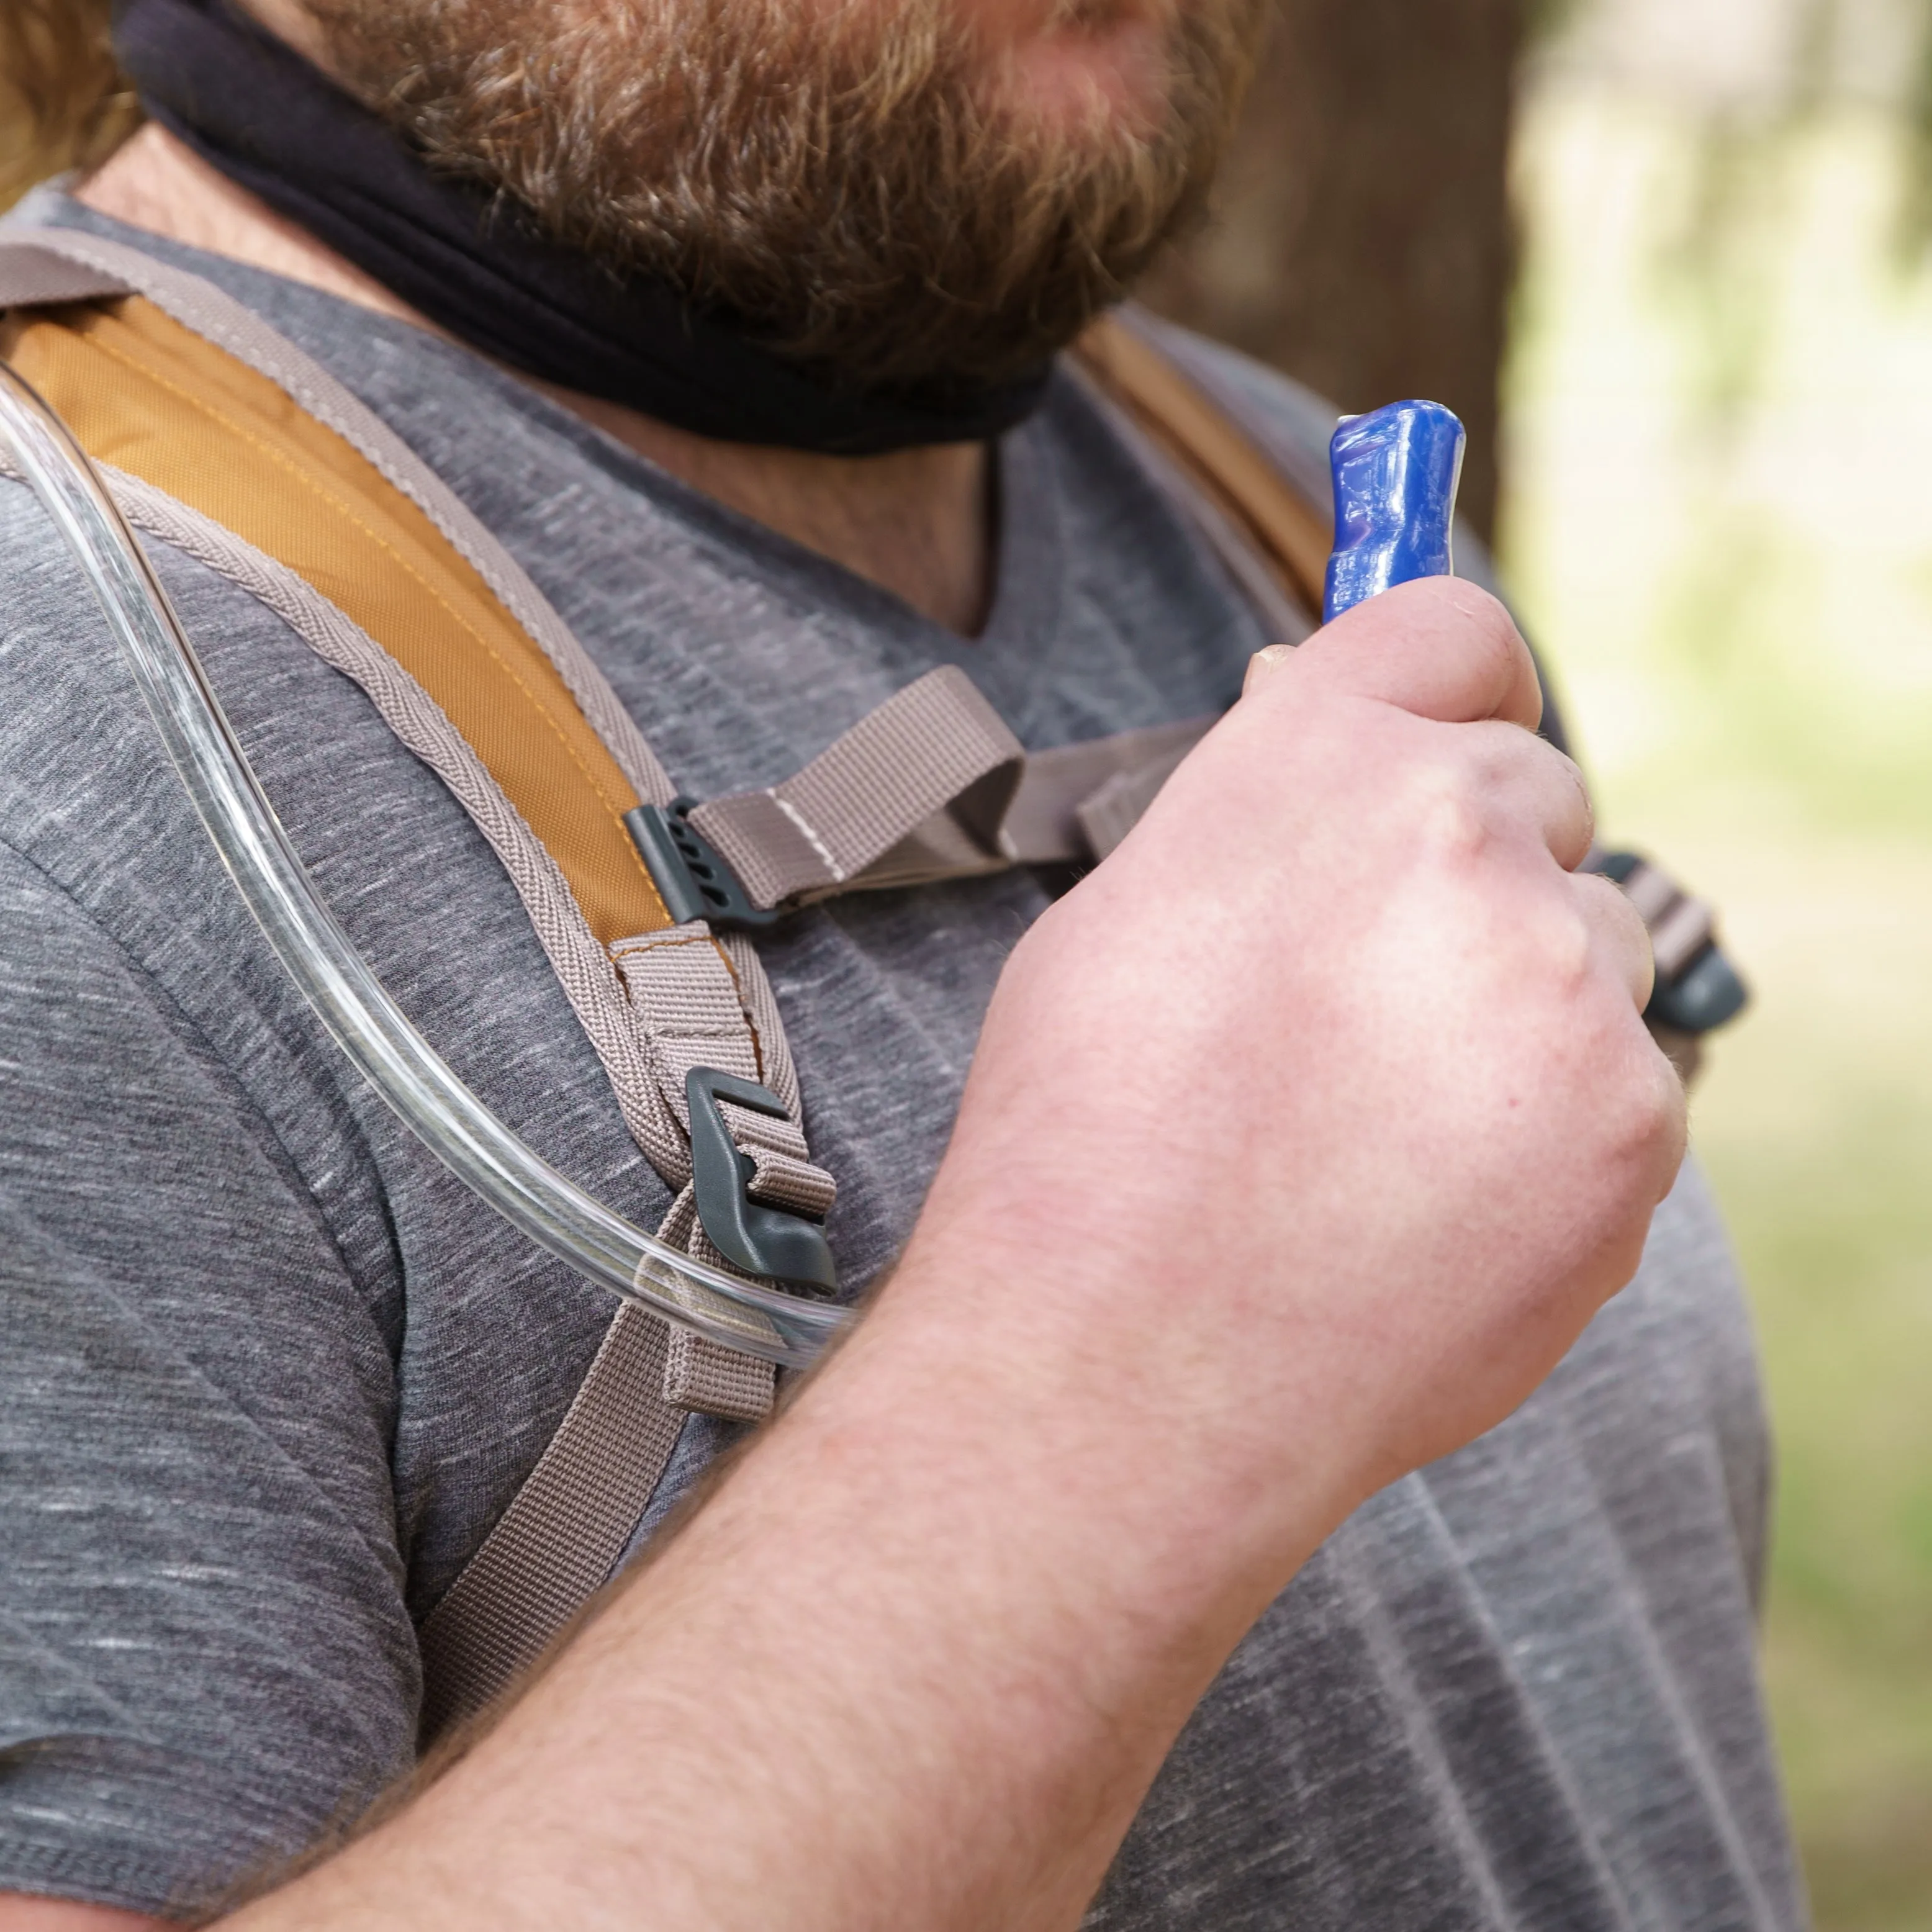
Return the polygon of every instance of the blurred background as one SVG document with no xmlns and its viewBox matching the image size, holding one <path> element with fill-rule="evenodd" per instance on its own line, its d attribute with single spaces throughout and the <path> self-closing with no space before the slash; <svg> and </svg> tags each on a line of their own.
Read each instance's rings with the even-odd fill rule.
<svg viewBox="0 0 1932 1932">
<path fill-rule="evenodd" d="M 1494 542 L 1526 626 L 1550 660 L 1610 838 L 1647 848 L 1721 910 L 1724 930 L 1758 995 L 1748 1017 L 1716 1040 L 1694 1104 L 1696 1137 L 1726 1206 L 1756 1306 L 1780 1448 L 1779 1500 L 1765 1635 L 1770 1696 L 1798 1834 L 1822 1932 L 1932 1932 L 1932 0 L 1286 0 L 1212 226 L 1162 273 L 1159 305 L 1274 361 L 1352 410 L 1423 394 L 1456 406 L 1473 432 L 1465 507 Z"/>
</svg>

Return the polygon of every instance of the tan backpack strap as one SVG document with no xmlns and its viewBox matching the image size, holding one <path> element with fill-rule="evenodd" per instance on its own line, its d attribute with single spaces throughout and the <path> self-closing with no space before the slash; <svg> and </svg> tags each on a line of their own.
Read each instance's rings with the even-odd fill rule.
<svg viewBox="0 0 1932 1932">
<path fill-rule="evenodd" d="M 602 943 L 670 922 L 623 820 L 639 801 L 632 782 L 588 722 L 555 665 L 424 516 L 343 439 L 294 405 L 276 386 L 141 298 L 16 326 L 9 358 L 50 398 L 94 459 L 136 475 L 289 566 L 376 640 L 442 711 L 561 869 L 584 921 Z"/>
<path fill-rule="evenodd" d="M 124 296 L 133 292 L 130 285 L 111 270 L 73 260 L 54 248 L 38 245 L 23 239 L 15 239 L 0 251 L 0 310 L 92 301 Z"/>
<path fill-rule="evenodd" d="M 1306 612 L 1319 613 L 1333 536 L 1332 515 L 1310 503 L 1221 406 L 1125 316 L 1115 313 L 1089 327 L 1075 348 L 1078 362 L 1162 454 L 1264 560 L 1281 590 Z"/>
<path fill-rule="evenodd" d="M 542 1650 L 614 1567 L 662 1476 L 686 1416 L 667 1396 L 669 1343 L 664 1323 L 640 1306 L 620 1310 L 560 1428 L 505 1514 L 433 1611 L 420 1633 L 424 1682 L 418 1733 L 425 1745 L 448 1724 L 482 1707 Z M 431 765 L 495 834 L 492 842 L 527 900 L 544 890 L 548 856 L 524 830 L 506 817 L 490 824 L 488 777 L 474 757 L 368 638 L 292 572 L 150 485 L 111 470 L 106 472 L 116 501 L 131 524 L 226 577 L 276 613 L 326 661 L 364 685 L 403 741 Z M 585 932 L 581 978 L 594 973 L 596 949 Z M 560 874 L 546 888 L 559 899 L 565 890 Z"/>
<path fill-rule="evenodd" d="M 688 812 L 688 822 L 730 866 L 753 907 L 763 910 L 861 886 L 995 869 L 1010 862 L 1000 845 L 1000 831 L 1021 778 L 1026 754 L 1010 730 L 962 670 L 947 665 L 928 673 L 879 706 L 791 778 L 769 788 L 712 800 Z M 907 843 L 921 836 L 932 869 L 922 872 Z"/>
<path fill-rule="evenodd" d="M 486 1540 L 421 1627 L 424 1691 L 418 1732 L 424 1743 L 487 1705 L 513 1682 L 608 1579 L 647 1505 L 674 1448 L 684 1417 L 662 1400 L 668 1340 L 666 1325 L 634 1304 L 621 1308 L 556 1436 Z"/>
<path fill-rule="evenodd" d="M 582 647 L 519 565 L 434 470 L 388 425 L 334 377 L 235 298 L 198 276 L 166 265 L 132 246 L 67 230 L 0 230 L 0 293 L 5 293 L 17 259 L 53 256 L 107 284 L 103 293 L 140 295 L 211 345 L 269 380 L 300 412 L 335 434 L 362 456 L 383 480 L 421 510 L 442 540 L 473 569 L 508 614 L 550 658 L 586 718 L 643 798 L 669 798 L 674 788 L 640 730 Z M 27 302 L 28 296 L 11 292 L 0 306 Z"/>
<path fill-rule="evenodd" d="M 443 776 L 506 862 L 562 986 L 599 1054 L 638 1144 L 674 1190 L 691 1180 L 690 1153 L 681 1089 L 668 1079 L 652 1044 L 652 1014 L 618 976 L 611 945 L 671 922 L 625 820 L 639 806 L 638 779 L 664 796 L 670 786 L 640 739 L 621 762 L 579 694 L 612 712 L 621 709 L 572 640 L 573 661 L 517 620 L 479 568 L 362 450 L 296 401 L 288 389 L 142 298 L 9 325 L 13 358 L 63 413 L 97 459 L 124 467 L 232 537 L 252 556 L 274 559 L 344 617 L 367 649 L 336 643 L 332 658 L 361 682 L 394 729 Z M 739 998 L 733 1009 L 740 1031 L 754 1032 L 751 1003 Z M 740 984 L 722 952 L 716 952 L 718 980 Z M 471 530 L 472 552 L 481 556 L 493 539 Z M 327 379 L 312 368 L 304 379 L 311 388 Z"/>
<path fill-rule="evenodd" d="M 622 821 L 644 795 L 668 800 L 670 784 L 608 686 L 502 548 L 397 440 L 321 370 L 211 286 L 89 237 L 85 248 L 133 260 L 82 260 L 62 280 L 62 235 L 52 252 L 0 240 L 0 290 L 16 302 L 143 284 L 192 321 L 138 301 L 7 324 L 4 346 L 102 460 L 136 526 L 175 544 L 253 593 L 366 692 L 400 739 L 442 777 L 501 857 L 613 1084 L 631 1131 L 678 1192 L 664 1231 L 717 1265 L 692 1210 L 688 1124 L 677 1072 L 657 1050 L 652 1012 L 611 944 L 667 928 L 668 916 Z M 654 1316 L 622 1310 L 566 1420 L 506 1515 L 424 1627 L 428 1726 L 485 1702 L 610 1572 L 658 1480 L 688 1408 L 752 1420 L 770 1406 L 770 1366 L 709 1343 L 675 1342 Z M 782 1096 L 787 1120 L 760 1122 L 758 1187 L 822 1214 L 833 1191 L 797 1132 L 797 1090 L 776 1005 L 755 955 L 698 926 L 687 937 L 710 963 L 708 1021 L 755 1082 Z"/>
<path fill-rule="evenodd" d="M 1111 852 L 1213 718 L 1195 719 L 1028 754 L 961 669 L 945 665 L 926 674 L 868 715 L 796 776 L 769 788 L 653 812 L 639 836 L 662 896 L 675 914 L 758 925 L 788 909 L 845 892 L 898 888 L 980 875 L 1017 864 L 1092 863 Z"/>
</svg>

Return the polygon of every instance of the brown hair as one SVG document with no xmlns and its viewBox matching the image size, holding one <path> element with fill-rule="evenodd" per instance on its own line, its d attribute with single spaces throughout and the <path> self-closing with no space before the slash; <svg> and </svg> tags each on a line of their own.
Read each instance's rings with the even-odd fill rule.
<svg viewBox="0 0 1932 1932">
<path fill-rule="evenodd" d="M 334 73 L 404 132 L 439 170 L 467 177 L 532 211 L 549 235 L 619 269 L 659 278 L 741 325 L 750 340 L 836 386 L 870 388 L 968 386 L 1012 380 L 1073 339 L 1198 211 L 1247 71 L 1266 0 L 1046 0 L 1061 32 L 1076 36 L 1142 17 L 1161 34 L 1161 92 L 1126 112 L 1097 81 L 1044 109 L 1035 103 L 1018 62 L 978 34 L 960 0 L 801 7 L 796 0 L 304 0 L 304 13 L 324 29 Z"/>
<path fill-rule="evenodd" d="M 110 0 L 0 0 L 0 209 L 9 206 L 30 187 L 53 174 L 98 164 L 131 131 L 140 117 L 134 98 L 116 69 L 110 42 Z"/>
</svg>

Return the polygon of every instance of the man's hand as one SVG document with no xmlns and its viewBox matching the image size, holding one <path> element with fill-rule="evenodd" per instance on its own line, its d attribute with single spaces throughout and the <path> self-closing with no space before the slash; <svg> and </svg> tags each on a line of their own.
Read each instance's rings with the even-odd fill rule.
<svg viewBox="0 0 1932 1932">
<path fill-rule="evenodd" d="M 1372 600 L 1307 642 L 1256 659 L 1245 699 L 1186 762 L 1115 857 L 1040 920 L 1016 951 L 990 1014 L 952 1148 L 920 1236 L 1052 1276 L 1038 1318 L 1114 1348 L 1144 1416 L 1162 1413 L 1237 1481 L 1303 1469 L 1318 1440 L 1348 1502 L 1493 1426 L 1527 1395 L 1637 1263 L 1652 1210 L 1676 1175 L 1684 1141 L 1682 1088 L 1638 1020 L 1652 983 L 1649 946 L 1637 914 L 1606 880 L 1572 872 L 1590 847 L 1592 814 L 1576 768 L 1532 734 L 1540 704 L 1532 658 L 1502 606 L 1471 585 L 1435 578 Z"/>
<path fill-rule="evenodd" d="M 618 1592 L 496 1730 L 376 1832 L 242 1916 L 251 1927 L 687 1927 L 949 1932 L 1073 1927 L 1180 1724 L 1248 1624 L 1343 1516 L 1377 1486 L 1491 1426 L 1522 1399 L 1630 1271 L 1684 1142 L 1682 1090 L 1638 1020 L 1650 973 L 1642 929 L 1614 887 L 1569 871 L 1588 845 L 1589 814 L 1574 768 L 1532 736 L 1537 689 L 1527 654 L 1501 607 L 1468 586 L 1438 580 L 1375 599 L 1290 655 L 1258 660 L 1246 697 L 1182 768 L 1132 838 L 1021 942 L 994 1002 L 951 1148 L 905 1261 L 865 1323 L 652 1565 Z"/>
</svg>

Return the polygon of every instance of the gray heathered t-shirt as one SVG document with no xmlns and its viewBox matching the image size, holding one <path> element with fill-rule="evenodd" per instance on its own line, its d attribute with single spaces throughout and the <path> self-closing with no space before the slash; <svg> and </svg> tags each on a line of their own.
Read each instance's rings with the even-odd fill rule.
<svg viewBox="0 0 1932 1932">
<path fill-rule="evenodd" d="M 530 1469 L 590 1361 L 611 1306 L 470 1198 L 362 1088 L 264 946 L 206 844 L 74 568 L 23 488 L 0 490 L 0 1887 L 185 1912 L 348 1816 L 410 1763 L 420 1678 L 414 1631 Z M 1803 1918 L 1754 1676 L 1753 1597 L 1760 1557 L 1767 1460 L 1748 1327 L 1722 1235 L 1694 1174 L 1660 1212 L 1643 1270 L 1518 1416 L 1471 1448 L 1380 1495 L 1334 1536 L 1246 1642 L 1185 1732 L 1093 1912 L 1108 1931 L 1796 1928 Z M 868 583 L 702 499 L 462 351 L 302 287 L 154 242 L 44 196 L 27 215 L 110 232 L 211 276 L 322 361 L 397 428 L 501 538 L 576 631 L 683 789 L 704 796 L 777 780 L 922 671 L 959 663 L 1031 747 L 1199 715 L 1231 700 L 1259 633 L 1244 606 L 1107 422 L 1070 380 L 1001 448 L 998 596 L 984 635 L 962 642 Z M 159 568 L 296 844 L 358 944 L 455 1070 L 550 1160 L 646 1225 L 664 1203 L 496 860 L 433 775 L 398 746 L 362 694 L 245 594 L 166 551 Z M 982 1012 L 1010 944 L 1046 901 L 1022 872 L 940 889 L 842 899 L 799 916 L 762 944 L 800 1067 L 814 1150 L 841 1183 L 830 1233 L 849 1280 L 874 1275 L 907 1234 L 945 1141 Z M 1329 418 L 1277 378 L 1217 356 L 1262 436 L 1318 464 Z M 724 1432 L 692 1423 L 664 1492 L 687 1484 Z"/>
</svg>

